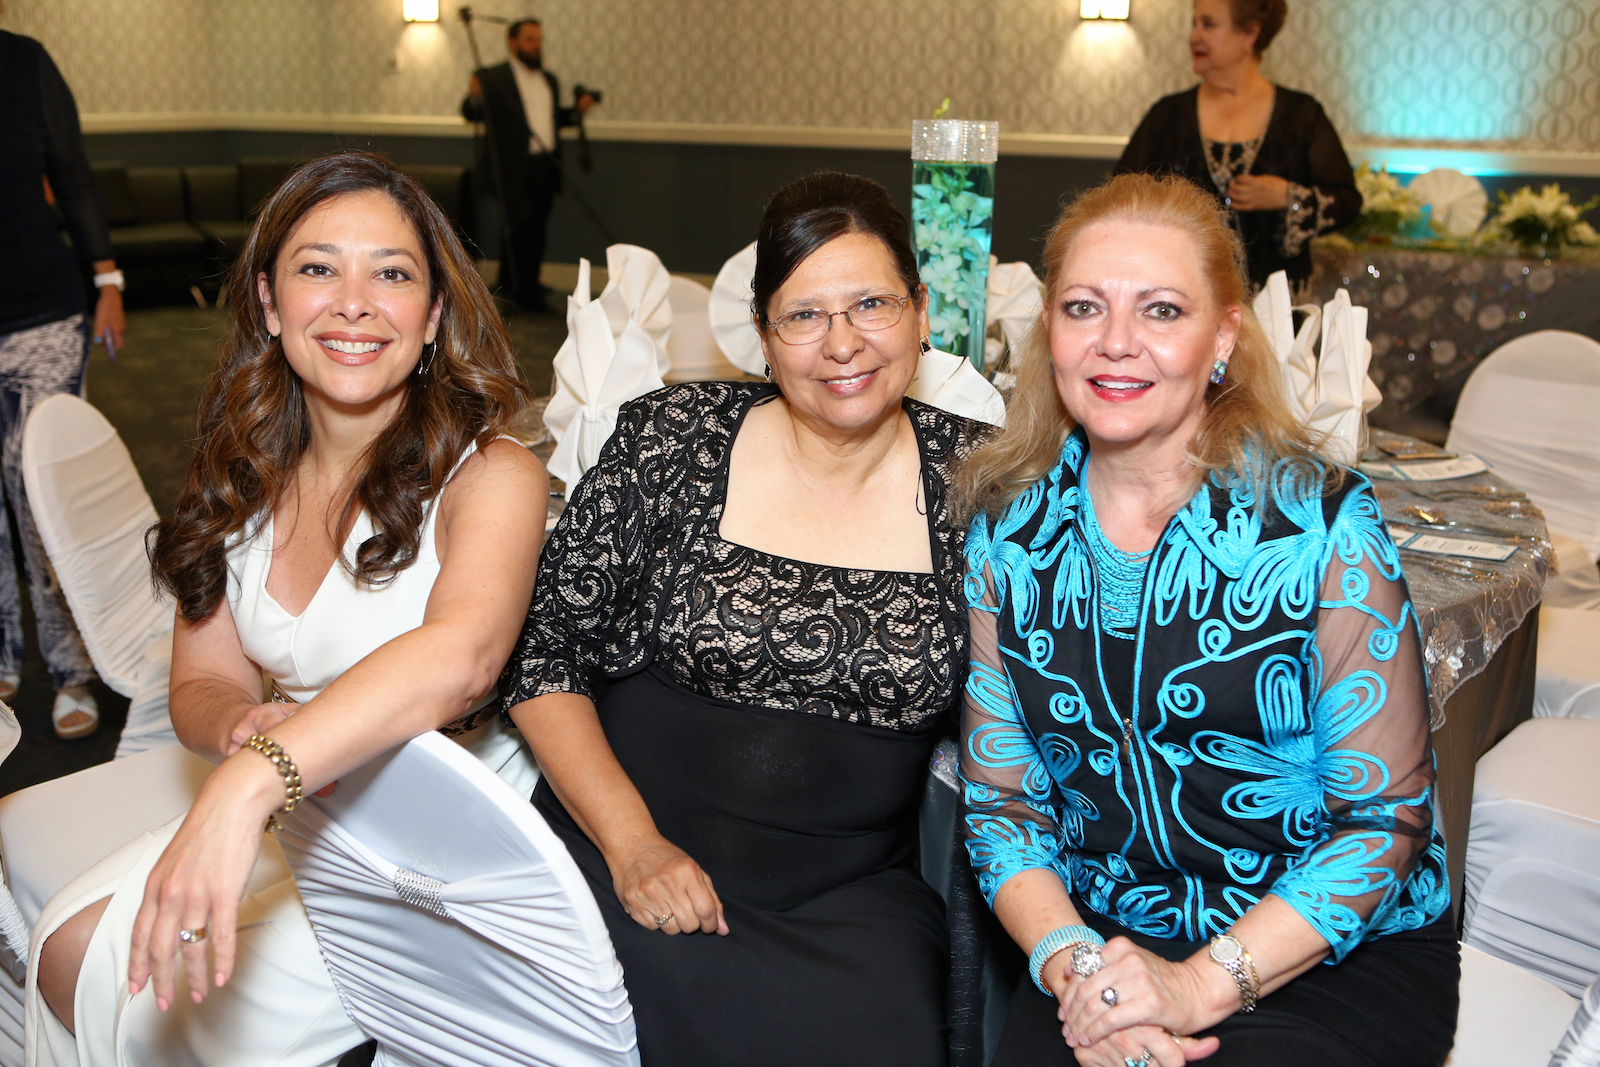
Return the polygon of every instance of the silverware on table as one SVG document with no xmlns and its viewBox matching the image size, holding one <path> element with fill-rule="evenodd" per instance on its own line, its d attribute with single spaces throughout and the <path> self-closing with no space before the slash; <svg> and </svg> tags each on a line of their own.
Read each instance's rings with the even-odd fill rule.
<svg viewBox="0 0 1600 1067">
<path fill-rule="evenodd" d="M 1500 580 L 1502 576 L 1497 572 L 1457 558 L 1402 549 L 1399 554 L 1422 563 L 1433 573 L 1480 583 L 1487 583 Z"/>
</svg>

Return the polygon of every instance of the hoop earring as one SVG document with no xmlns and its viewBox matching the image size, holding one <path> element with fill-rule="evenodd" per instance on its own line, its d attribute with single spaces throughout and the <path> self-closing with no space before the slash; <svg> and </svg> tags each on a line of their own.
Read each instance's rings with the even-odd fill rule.
<svg viewBox="0 0 1600 1067">
<path fill-rule="evenodd" d="M 424 346 L 425 350 L 416 367 L 414 373 L 419 377 L 425 377 L 430 373 L 437 349 L 437 341 Z"/>
<path fill-rule="evenodd" d="M 1209 379 L 1210 383 L 1214 385 L 1218 385 L 1222 384 L 1226 376 L 1228 365 L 1227 361 L 1220 359 L 1215 359 Z"/>
<path fill-rule="evenodd" d="M 925 335 L 919 342 L 921 353 L 926 354 L 932 350 L 931 340 L 930 336 Z"/>
</svg>

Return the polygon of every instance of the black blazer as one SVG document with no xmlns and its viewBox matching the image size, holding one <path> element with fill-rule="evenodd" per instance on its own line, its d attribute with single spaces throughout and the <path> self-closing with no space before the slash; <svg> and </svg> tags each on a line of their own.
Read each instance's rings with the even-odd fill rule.
<svg viewBox="0 0 1600 1067">
<path fill-rule="evenodd" d="M 1319 103 L 1309 95 L 1278 86 L 1265 137 L 1249 173 L 1276 176 L 1320 193 L 1316 229 L 1318 233 L 1345 225 L 1359 216 L 1362 202 L 1354 182 L 1354 174 L 1338 134 Z M 1116 173 L 1142 172 L 1182 175 L 1221 201 L 1223 197 L 1212 181 L 1199 131 L 1198 87 L 1159 99 L 1138 126 L 1116 167 Z M 1292 283 L 1310 278 L 1311 260 L 1308 240 L 1292 257 L 1282 251 L 1287 212 L 1279 211 L 1239 212 L 1241 234 L 1246 248 L 1251 283 L 1259 287 L 1271 272 L 1285 269 Z"/>
<path fill-rule="evenodd" d="M 500 166 L 505 170 L 506 189 L 515 193 L 524 187 L 528 169 L 530 128 L 512 70 L 508 61 L 476 72 L 484 95 L 480 98 L 470 96 L 463 100 L 460 113 L 470 122 L 485 122 L 487 113 L 489 132 L 495 139 Z M 562 150 L 559 130 L 579 124 L 577 109 L 560 107 L 560 86 L 557 78 L 548 71 L 540 70 L 550 87 L 556 136 L 555 144 L 548 146 L 552 156 L 559 159 Z M 513 214 L 527 208 L 521 195 L 506 196 L 506 210 Z M 480 159 L 480 170 L 494 183 L 496 177 L 485 159 Z M 560 188 L 561 176 L 558 168 L 552 173 L 556 189 Z"/>
</svg>

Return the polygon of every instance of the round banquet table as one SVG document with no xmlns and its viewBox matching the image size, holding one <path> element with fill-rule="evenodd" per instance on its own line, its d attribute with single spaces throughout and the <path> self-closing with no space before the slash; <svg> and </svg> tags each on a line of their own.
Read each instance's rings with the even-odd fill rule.
<svg viewBox="0 0 1600 1067">
<path fill-rule="evenodd" d="M 1488 534 L 1427 529 L 1421 532 L 1516 545 L 1516 551 L 1505 561 L 1468 560 L 1401 551 L 1401 561 L 1421 628 L 1432 704 L 1440 815 L 1444 821 L 1453 904 L 1459 917 L 1474 775 L 1478 758 L 1532 713 L 1540 598 L 1555 561 L 1546 524 L 1538 508 L 1517 499 L 1521 491 L 1490 472 L 1455 479 L 1425 482 L 1372 478 L 1383 515 L 1395 530 L 1425 521 L 1418 509 L 1437 519 L 1492 532 Z M 1389 460 L 1374 447 L 1385 442 L 1415 440 L 1374 428 L 1366 459 Z"/>
</svg>

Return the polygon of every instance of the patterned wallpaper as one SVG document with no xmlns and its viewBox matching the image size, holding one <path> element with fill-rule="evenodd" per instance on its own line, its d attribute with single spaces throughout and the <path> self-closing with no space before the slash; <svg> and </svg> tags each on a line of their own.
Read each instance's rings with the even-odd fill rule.
<svg viewBox="0 0 1600 1067">
<path fill-rule="evenodd" d="M 536 7 L 545 24 L 547 64 L 565 79 L 604 86 L 607 101 L 597 120 L 898 129 L 949 94 L 957 116 L 998 118 L 1009 131 L 1125 136 L 1156 96 L 1192 85 L 1185 45 L 1189 0 L 1135 0 L 1128 24 L 1079 22 L 1074 0 L 542 0 L 482 0 L 478 13 L 517 16 Z M 404 26 L 395 0 L 7 0 L 4 28 L 38 37 L 52 50 L 87 113 L 215 112 L 425 116 L 454 114 L 470 60 L 463 29 L 451 16 L 437 25 Z M 1600 4 L 1592 0 L 1292 0 L 1289 24 L 1267 55 L 1268 75 L 1320 98 L 1347 139 L 1388 144 L 1453 144 L 1537 151 L 1600 152 Z M 480 23 L 479 38 L 491 63 L 504 57 L 501 28 Z"/>
</svg>

